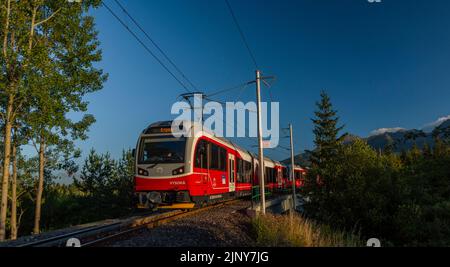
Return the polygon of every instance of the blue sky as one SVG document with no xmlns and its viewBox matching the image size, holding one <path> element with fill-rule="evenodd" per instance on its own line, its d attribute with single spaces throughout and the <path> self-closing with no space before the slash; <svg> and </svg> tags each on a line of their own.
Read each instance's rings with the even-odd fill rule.
<svg viewBox="0 0 450 267">
<path fill-rule="evenodd" d="M 294 126 L 296 151 L 312 148 L 313 140 L 311 119 L 321 90 L 327 90 L 347 132 L 365 137 L 375 129 L 388 127 L 419 128 L 450 113 L 450 0 L 384 0 L 380 3 L 370 3 L 366 0 L 258 0 L 230 0 L 260 67 L 265 74 L 278 76 L 271 90 L 273 99 L 280 102 L 282 128 L 292 121 Z M 173 118 L 170 114 L 171 107 L 183 89 L 131 36 L 103 7 L 91 13 L 95 16 L 104 60 L 98 64 L 110 77 L 103 90 L 89 96 L 89 112 L 95 115 L 97 122 L 90 130 L 88 141 L 78 143 L 85 155 L 92 147 L 101 152 L 109 152 L 117 158 L 123 149 L 134 147 L 139 134 L 149 123 Z M 170 0 L 158 1 L 120 0 L 123 4 L 199 89 L 207 93 L 240 84 L 253 78 L 254 68 L 223 0 Z M 242 101 L 254 100 L 255 90 L 249 87 L 240 94 L 237 90 L 215 98 L 222 101 L 235 101 L 238 95 Z M 276 159 L 284 159 L 290 155 L 287 151 L 277 149 L 265 152 Z M 131 26 L 130 22 L 112 0 L 105 1 Z M 238 144 L 250 149 L 253 141 L 237 140 Z M 263 91 L 263 100 L 270 101 L 269 91 L 266 87 Z M 281 141 L 283 146 L 289 145 L 286 139 Z"/>
</svg>

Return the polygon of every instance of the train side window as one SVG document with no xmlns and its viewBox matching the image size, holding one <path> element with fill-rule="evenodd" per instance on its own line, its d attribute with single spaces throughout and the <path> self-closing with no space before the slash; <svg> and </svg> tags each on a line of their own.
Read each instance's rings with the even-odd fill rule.
<svg viewBox="0 0 450 267">
<path fill-rule="evenodd" d="M 227 165 L 227 153 L 226 149 L 222 148 L 223 147 L 218 147 L 219 160 L 219 164 L 218 169 L 222 171 L 226 171 Z"/>
<path fill-rule="evenodd" d="M 242 161 L 242 175 L 243 183 L 248 183 L 248 175 L 247 162 L 243 160 Z"/>
<path fill-rule="evenodd" d="M 239 178 L 239 182 L 244 183 L 248 183 L 248 181 L 247 162 L 241 159 L 238 159 L 239 164 L 238 166 L 239 170 L 238 174 Z"/>
<path fill-rule="evenodd" d="M 247 162 L 241 159 L 240 162 L 240 171 L 241 181 L 242 183 L 246 183 L 247 181 L 246 163 Z"/>
<path fill-rule="evenodd" d="M 208 143 L 204 140 L 200 140 L 197 145 L 195 157 L 195 167 L 198 168 L 206 169 L 208 165 L 207 164 L 208 152 L 207 154 Z"/>
<path fill-rule="evenodd" d="M 219 147 L 216 145 L 211 143 L 210 146 L 210 157 L 209 168 L 213 170 L 218 170 L 219 168 Z"/>
<path fill-rule="evenodd" d="M 242 183 L 243 182 L 242 175 L 242 160 L 239 158 L 237 158 L 236 161 L 236 171 L 237 177 L 236 181 L 239 183 Z"/>
<path fill-rule="evenodd" d="M 249 183 L 253 183 L 254 175 L 253 170 L 254 172 L 253 168 L 253 164 L 251 162 L 247 162 L 247 167 L 248 177 L 248 181 Z"/>
<path fill-rule="evenodd" d="M 245 161 L 244 160 L 240 160 L 240 172 L 239 176 L 240 174 L 241 183 L 245 183 L 246 181 L 245 163 Z"/>
</svg>

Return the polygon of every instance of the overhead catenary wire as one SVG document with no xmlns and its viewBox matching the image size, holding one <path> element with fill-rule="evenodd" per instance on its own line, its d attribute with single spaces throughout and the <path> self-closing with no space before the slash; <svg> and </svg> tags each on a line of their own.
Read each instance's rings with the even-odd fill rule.
<svg viewBox="0 0 450 267">
<path fill-rule="evenodd" d="M 137 34 L 132 31 L 128 26 L 104 1 L 102 3 L 105 8 L 110 12 L 131 35 L 137 40 L 152 57 L 170 74 L 183 88 L 186 92 L 191 93 L 191 92 L 183 82 L 178 78 L 176 76 L 150 49 L 137 35 Z"/>
<path fill-rule="evenodd" d="M 273 100 L 272 89 L 271 91 L 272 87 L 272 83 L 271 85 L 270 83 L 265 80 L 267 79 L 262 79 L 262 81 L 268 88 L 269 94 L 269 96 L 271 103 L 275 102 Z M 274 80 L 277 78 L 275 77 L 266 77 L 272 80 Z"/>
<path fill-rule="evenodd" d="M 235 14 L 231 5 L 228 0 L 225 0 L 234 22 L 239 32 L 243 42 L 246 47 L 249 54 L 256 69 L 259 69 L 256 59 L 249 45 L 242 29 L 240 26 L 240 25 Z"/>
<path fill-rule="evenodd" d="M 145 43 L 106 3 L 102 2 L 103 5 L 113 16 L 138 42 L 177 82 L 181 85 L 186 92 L 191 93 L 193 92 L 187 88 L 189 87 L 179 79 L 164 63 Z M 127 16 L 154 46 L 164 57 L 167 61 L 178 73 L 192 88 L 197 90 L 196 86 L 190 80 L 181 70 L 174 62 L 154 40 L 143 28 L 137 21 L 126 9 L 118 0 L 114 0 L 116 3 Z M 253 63 L 257 69 L 259 68 L 254 55 L 240 26 L 236 16 L 228 0 L 225 0 L 238 30 L 241 36 L 243 42 L 251 58 Z M 247 87 L 251 83 L 246 83 L 230 88 L 221 90 L 211 94 L 209 94 L 207 100 L 214 101 L 209 98 L 229 91 L 240 89 L 241 91 Z M 245 130 L 248 131 L 247 125 L 244 126 Z M 251 112 L 255 112 L 257 111 L 248 110 Z M 218 102 L 224 105 L 225 103 Z"/>
<path fill-rule="evenodd" d="M 244 129 L 246 133 L 250 133 L 250 131 L 247 124 L 244 124 L 244 128 L 239 122 L 240 121 L 236 121 L 234 122 L 238 125 L 237 126 Z M 219 101 L 206 97 L 205 99 L 209 101 L 213 101 L 218 103 L 224 106 L 226 106 L 226 103 Z M 234 126 L 230 124 L 224 119 L 223 118 L 223 122 L 229 126 L 234 127 Z M 249 110 L 247 111 L 251 112 L 255 112 L 257 111 Z"/>
<path fill-rule="evenodd" d="M 242 142 L 238 142 L 241 144 L 236 144 L 243 148 L 246 147 L 247 150 L 252 150 L 250 149 L 249 149 L 248 145 L 243 145 L 243 143 Z M 234 126 L 229 123 L 223 118 L 222 117 L 222 122 L 229 126 L 234 127 Z M 247 125 L 245 125 L 245 131 L 249 132 L 249 128 L 248 130 Z M 250 139 L 247 140 L 251 141 L 255 145 L 254 140 Z M 241 127 L 243 126 L 239 124 L 238 126 Z M 238 138 L 237 136 L 236 138 Z"/>
<path fill-rule="evenodd" d="M 242 87 L 239 91 L 239 92 L 235 99 L 235 102 L 239 101 L 241 98 L 241 96 L 243 92 L 247 87 Z"/>
<path fill-rule="evenodd" d="M 222 105 L 226 108 L 227 107 L 227 103 L 229 103 L 234 104 L 231 102 L 227 102 L 221 101 L 214 99 L 211 98 L 207 96 L 206 96 L 203 98 L 209 101 L 216 102 Z M 256 113 L 258 112 L 255 110 L 249 109 L 245 109 L 249 111 L 247 112 Z"/>
<path fill-rule="evenodd" d="M 269 92 L 269 96 L 271 103 L 275 102 L 273 101 L 273 97 L 270 85 L 268 88 Z"/>
<path fill-rule="evenodd" d="M 228 92 L 240 89 L 241 90 L 249 85 L 249 82 L 248 82 L 234 86 L 233 87 L 224 89 L 218 90 L 209 94 L 206 95 L 209 97 L 211 97 L 215 96 Z"/>
<path fill-rule="evenodd" d="M 226 106 L 226 103 L 219 101 L 218 101 L 215 99 L 209 98 L 211 97 L 204 95 L 202 98 L 208 101 L 212 101 L 220 104 L 224 106 Z M 237 121 L 236 122 L 237 126 L 241 128 L 242 129 L 244 129 L 245 133 L 250 133 L 250 131 L 247 124 L 244 124 L 244 126 Z M 225 118 L 222 118 L 222 122 L 229 126 L 233 128 L 234 126 L 227 122 Z M 255 111 L 249 110 L 249 112 L 257 112 Z"/>
<path fill-rule="evenodd" d="M 117 4 L 122 10 L 131 20 L 147 38 L 158 50 L 164 57 L 172 66 L 189 84 L 193 89 L 198 90 L 197 88 L 191 81 L 181 70 L 169 57 L 163 50 L 154 40 L 143 28 L 136 20 L 126 9 L 120 2 L 119 0 L 114 0 Z"/>
</svg>

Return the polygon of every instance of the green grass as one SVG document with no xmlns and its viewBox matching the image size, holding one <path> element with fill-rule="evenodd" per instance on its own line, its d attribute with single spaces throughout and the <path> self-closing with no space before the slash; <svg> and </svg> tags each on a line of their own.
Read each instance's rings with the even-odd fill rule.
<svg viewBox="0 0 450 267">
<path fill-rule="evenodd" d="M 362 247 L 363 243 L 357 234 L 333 230 L 328 226 L 317 224 L 298 215 L 274 215 L 268 214 L 263 216 L 259 216 L 253 219 L 252 224 L 254 232 L 256 236 L 256 245 L 262 247 Z"/>
</svg>

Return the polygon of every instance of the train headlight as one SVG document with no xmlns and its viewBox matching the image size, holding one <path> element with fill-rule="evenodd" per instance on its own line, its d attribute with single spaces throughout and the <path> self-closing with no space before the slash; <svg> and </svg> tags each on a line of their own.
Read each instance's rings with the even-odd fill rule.
<svg viewBox="0 0 450 267">
<path fill-rule="evenodd" d="M 138 173 L 139 175 L 148 176 L 149 174 L 150 173 L 146 170 L 139 168 L 138 169 Z"/>
<path fill-rule="evenodd" d="M 184 167 L 181 167 L 172 171 L 172 175 L 176 175 L 183 174 L 184 172 Z"/>
</svg>

